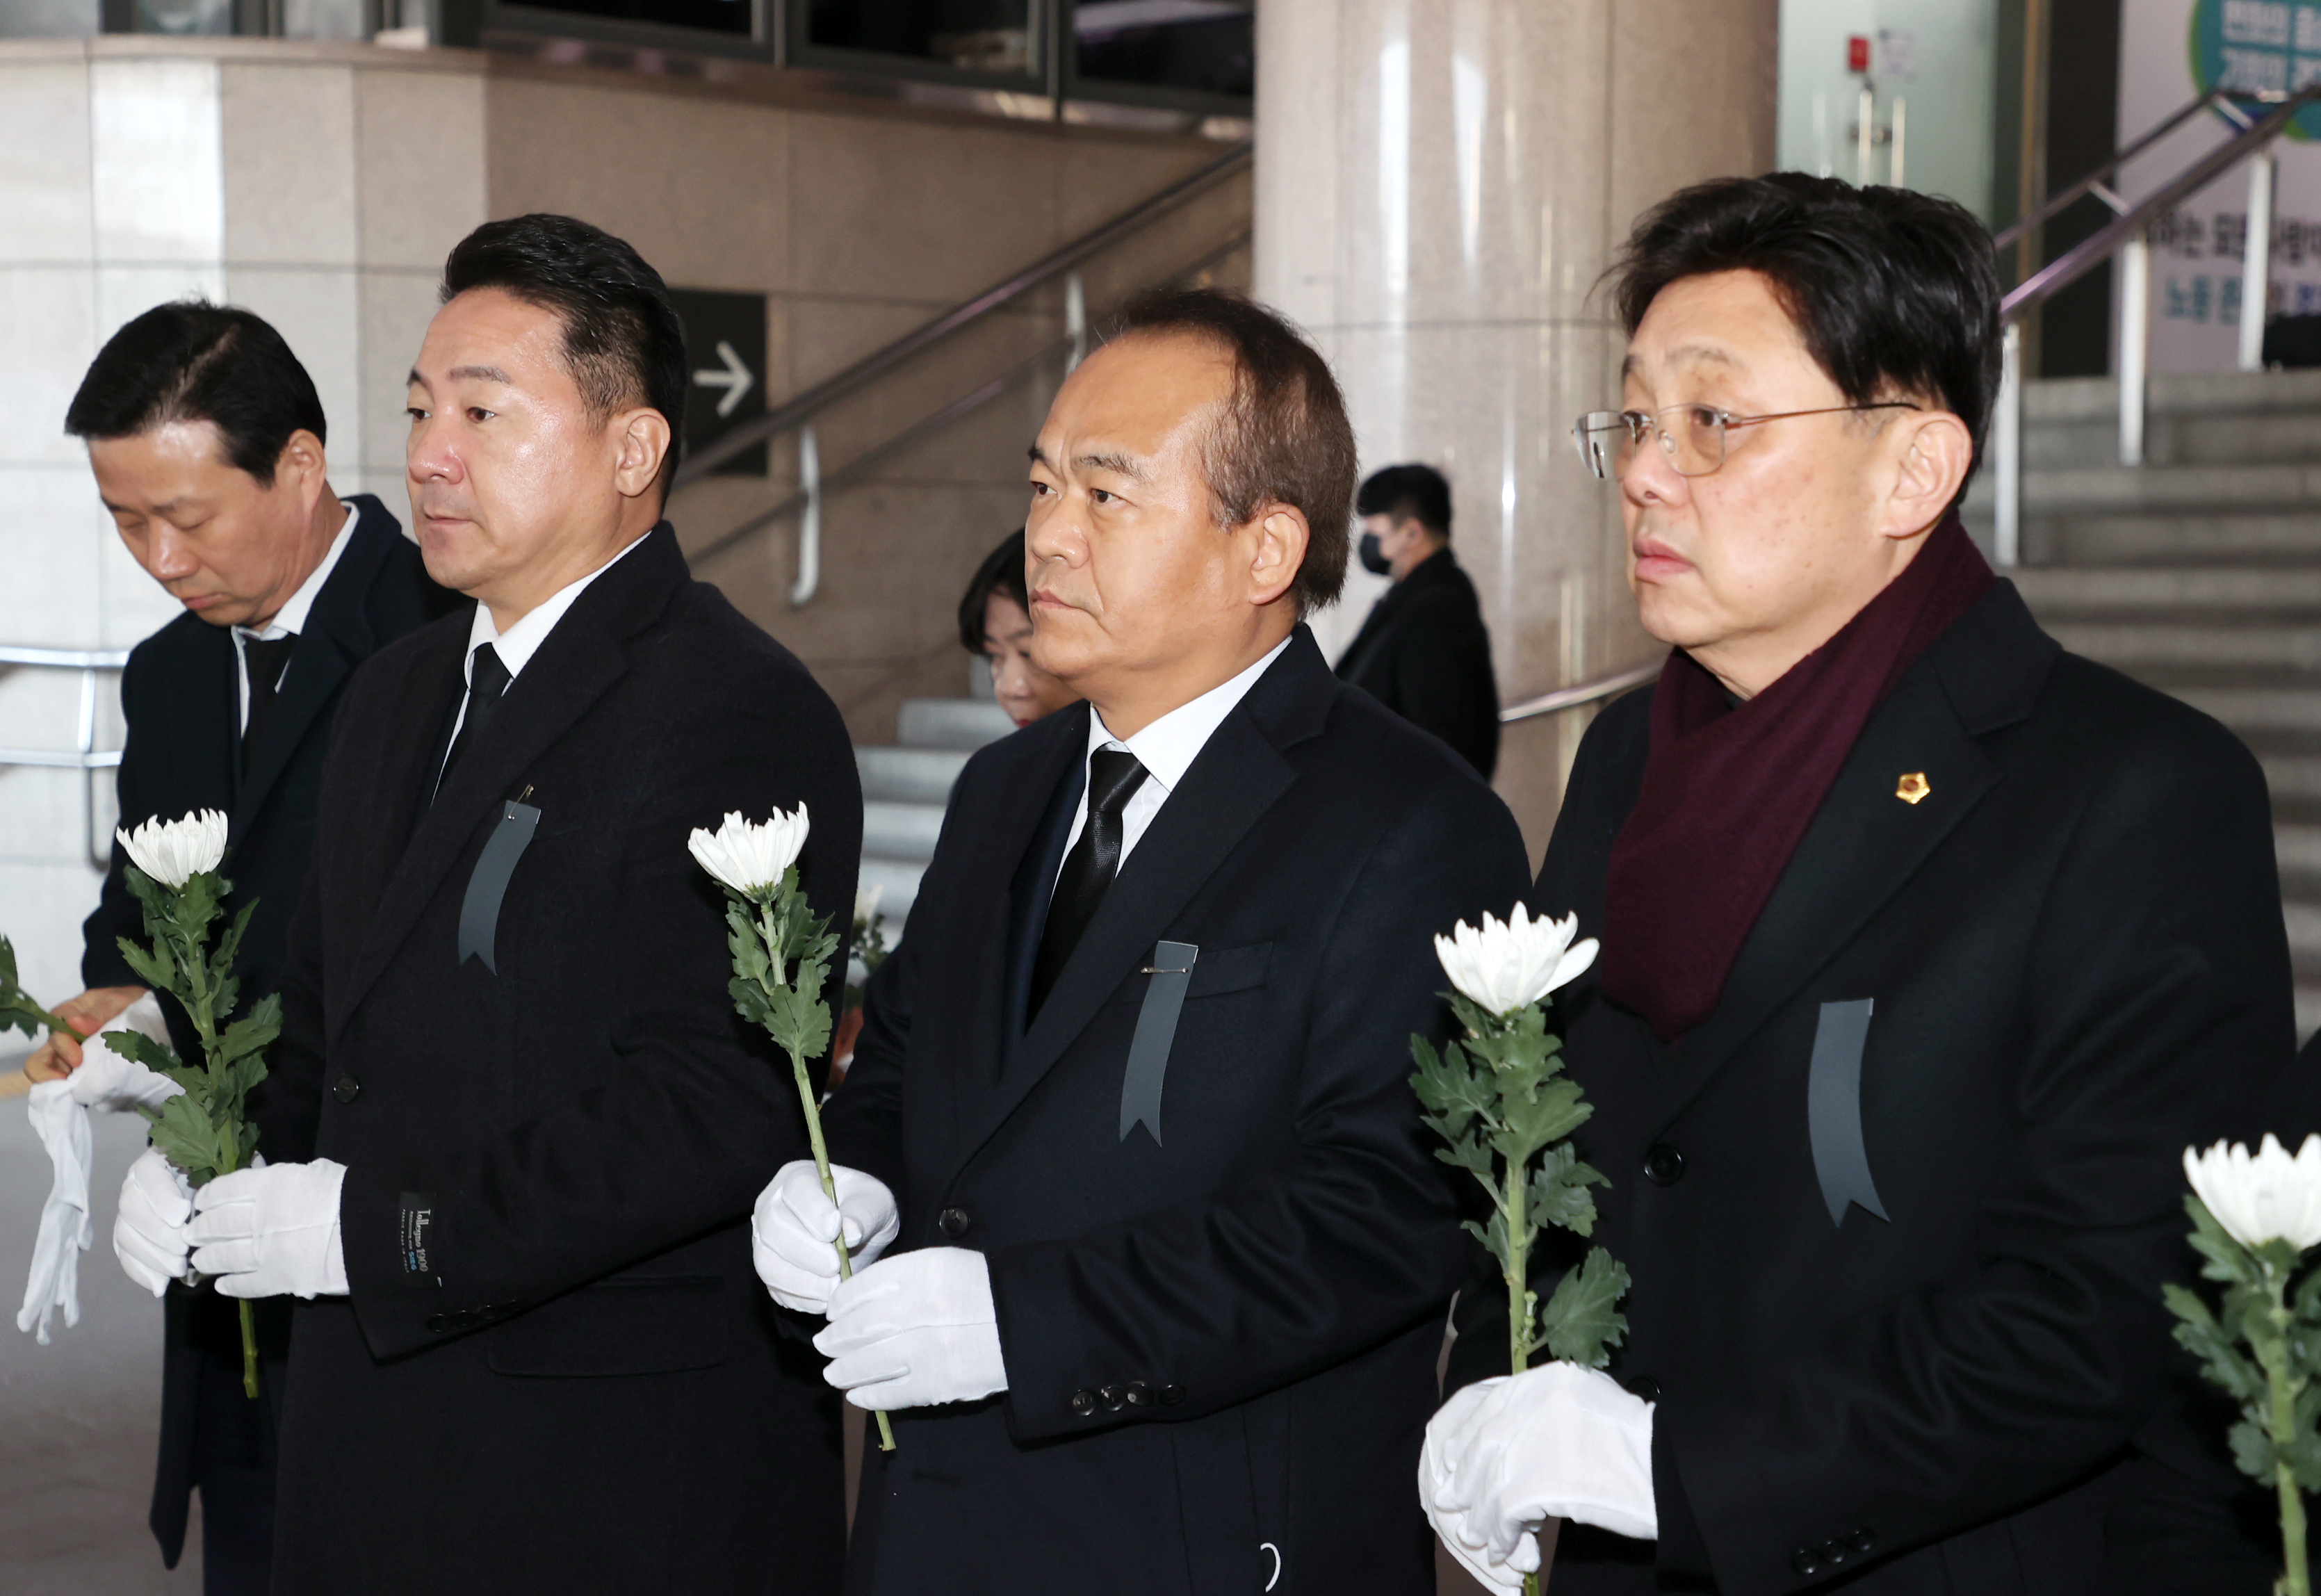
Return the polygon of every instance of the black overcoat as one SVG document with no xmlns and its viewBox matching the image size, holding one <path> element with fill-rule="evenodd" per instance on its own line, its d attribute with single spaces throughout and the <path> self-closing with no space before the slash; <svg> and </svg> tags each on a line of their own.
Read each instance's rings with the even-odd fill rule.
<svg viewBox="0 0 2321 1596">
<path fill-rule="evenodd" d="M 1446 547 L 1414 569 L 1379 600 L 1337 664 L 1337 675 L 1372 695 L 1395 713 L 1449 743 L 1488 780 L 1495 767 L 1500 735 L 1499 704 L 1488 636 L 1473 582 Z"/>
<path fill-rule="evenodd" d="M 281 1060 L 269 1086 L 266 1125 L 320 1117 L 312 1153 L 346 1165 L 340 1226 L 350 1295 L 298 1304 L 283 1429 L 276 1596 L 370 1591 L 830 1591 L 838 1582 L 843 1525 L 835 1408 L 807 1344 L 783 1330 L 750 1264 L 747 1218 L 759 1190 L 807 1145 L 789 1066 L 733 1011 L 721 892 L 687 853 L 687 833 L 737 810 L 754 820 L 806 800 L 814 825 L 800 867 L 815 910 L 841 926 L 850 919 L 861 826 L 859 780 L 839 713 L 797 661 L 688 572 L 665 524 L 587 588 L 510 687 L 490 730 L 426 800 L 462 689 L 469 616 L 454 616 L 378 655 L 350 686 L 324 780 L 320 839 L 291 940 Z M 462 899 L 509 799 L 539 811 L 498 910 L 491 962 L 456 954 Z"/>
<path fill-rule="evenodd" d="M 288 926 L 311 857 L 324 755 L 333 716 L 350 672 L 378 649 L 446 613 L 458 599 L 429 580 L 418 551 L 376 497 L 349 497 L 356 525 L 310 608 L 244 780 L 240 765 L 238 660 L 229 629 L 182 614 L 132 650 L 120 682 L 126 735 L 116 782 L 123 826 L 211 807 L 230 815 L 229 912 L 257 903 L 234 964 L 244 1008 L 278 988 Z M 171 1567 L 183 1547 L 205 1389 L 241 1404 L 239 1320 L 232 1303 L 174 1286 L 166 1295 L 162 1418 L 150 1526 Z M 116 840 L 98 906 L 86 922 L 83 979 L 87 987 L 144 985 L 118 951 L 121 935 L 143 944 L 141 909 L 125 884 L 126 854 Z M 259 1462 L 269 1451 L 290 1317 L 285 1304 L 259 1303 L 256 1315 L 266 1378 L 259 1408 L 211 1413 L 208 1427 L 227 1427 L 210 1448 Z M 198 1062 L 198 1041 L 173 1002 L 164 1007 L 179 1056 Z M 205 1490 L 232 1490 L 232 1481 L 213 1478 Z M 260 1503 L 236 1516 L 264 1512 Z"/>
<path fill-rule="evenodd" d="M 2153 1419 L 2171 1349 L 2161 1282 L 2189 1275 L 2182 1150 L 2246 1125 L 2292 1060 L 2290 980 L 2264 780 L 2252 753 L 2212 719 L 2056 646 L 2003 581 L 1915 662 L 1870 719 L 1742 951 L 1713 1017 L 1670 1048 L 1586 980 L 1564 997 L 1571 1069 L 1596 1107 L 1579 1150 L 1611 1180 L 1598 1236 L 1633 1271 L 1629 1336 L 1612 1373 L 1657 1402 L 1652 1448 L 1663 1579 L 1737 1596 L 1828 1587 L 1870 1592 L 2106 1592 L 2107 1518 L 2137 1478 L 2134 1436 Z M 1651 692 L 1615 703 L 1587 733 L 1534 898 L 1601 930 L 1607 860 L 1645 770 Z M 1552 1577 L 1559 1596 L 1652 1591 L 1655 1547 L 1567 1528 Z M 1504 1292 L 1482 1284 L 1462 1302 L 1452 1383 L 1503 1372 Z M 1851 1073 L 1841 1007 L 1873 1005 Z"/>
<path fill-rule="evenodd" d="M 1028 1033 L 1011 1034 L 1082 779 L 1090 711 L 1076 705 L 979 752 L 960 778 L 903 943 L 875 977 L 856 1056 L 829 1116 L 833 1156 L 886 1180 L 901 1201 L 902 1246 L 964 1245 L 988 1254 L 1009 1387 L 1004 1397 L 898 1415 L 897 1453 L 871 1458 L 855 1527 L 850 1591 L 977 1596 L 1242 1592 L 1431 1592 L 1430 1544 L 1412 1483 L 1448 1304 L 1461 1257 L 1448 1175 L 1424 1136 L 1410 1086 L 1409 1037 L 1447 1026 L 1431 935 L 1515 900 L 1527 870 L 1518 827 L 1499 800 L 1450 752 L 1335 680 L 1304 629 L 1215 731 L 1135 847 Z M 1159 941 L 1198 947 L 1162 1080 L 1160 1135 L 1121 1125 L 1125 1064 Z"/>
</svg>

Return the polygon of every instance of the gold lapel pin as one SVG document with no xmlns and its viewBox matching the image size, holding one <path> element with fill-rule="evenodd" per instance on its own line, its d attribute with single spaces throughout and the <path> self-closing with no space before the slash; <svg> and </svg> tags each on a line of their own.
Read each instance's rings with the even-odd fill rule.
<svg viewBox="0 0 2321 1596">
<path fill-rule="evenodd" d="M 1896 797 L 1907 804 L 1916 806 L 1930 794 L 1931 789 L 1924 772 L 1909 772 L 1901 775 L 1896 789 Z"/>
</svg>

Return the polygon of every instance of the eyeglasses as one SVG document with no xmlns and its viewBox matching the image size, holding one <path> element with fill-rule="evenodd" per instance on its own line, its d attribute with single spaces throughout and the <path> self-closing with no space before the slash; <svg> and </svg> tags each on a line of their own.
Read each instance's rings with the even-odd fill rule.
<svg viewBox="0 0 2321 1596">
<path fill-rule="evenodd" d="M 1894 408 L 1920 409 L 1921 406 L 1902 400 L 1751 416 L 1735 416 L 1715 407 L 1695 404 L 1671 406 L 1652 414 L 1634 411 L 1587 413 L 1574 426 L 1571 433 L 1584 462 L 1596 479 L 1607 480 L 1625 471 L 1647 433 L 1656 433 L 1661 450 L 1678 473 L 1690 479 L 1716 472 L 1726 458 L 1726 433 L 1732 429 L 1796 417 Z"/>
</svg>

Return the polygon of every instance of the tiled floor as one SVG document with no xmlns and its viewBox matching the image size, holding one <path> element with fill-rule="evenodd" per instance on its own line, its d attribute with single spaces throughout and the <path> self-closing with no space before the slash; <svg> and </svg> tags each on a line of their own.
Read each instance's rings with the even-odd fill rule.
<svg viewBox="0 0 2321 1596">
<path fill-rule="evenodd" d="M 55 1319 L 47 1347 L 14 1328 L 39 1215 L 50 1184 L 50 1164 L 26 1121 L 22 1096 L 0 1097 L 0 1590 L 11 1596 L 135 1596 L 199 1591 L 198 1516 L 177 1571 L 166 1571 L 145 1522 L 153 1470 L 159 1407 L 160 1309 L 125 1279 L 111 1254 L 109 1239 L 119 1180 L 143 1141 L 143 1122 L 132 1116 L 95 1116 L 96 1245 L 81 1258 L 81 1323 L 70 1330 Z M 19 1061 L 9 1049 L 0 1071 L 14 1072 Z"/>
</svg>

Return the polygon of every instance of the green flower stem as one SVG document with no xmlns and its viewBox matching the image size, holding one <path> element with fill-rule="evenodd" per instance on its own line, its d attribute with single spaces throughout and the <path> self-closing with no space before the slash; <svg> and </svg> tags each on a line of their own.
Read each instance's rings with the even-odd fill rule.
<svg viewBox="0 0 2321 1596">
<path fill-rule="evenodd" d="M 1527 1166 L 1511 1163 L 1504 1172 L 1501 1206 L 1507 1241 L 1505 1281 L 1508 1293 L 1510 1373 L 1517 1375 L 1528 1370 L 1536 1326 L 1535 1310 L 1536 1298 L 1528 1286 L 1528 1253 L 1535 1234 L 1528 1221 Z M 1524 1596 L 1543 1596 L 1538 1573 L 1525 1575 Z"/>
<path fill-rule="evenodd" d="M 2295 1313 L 2286 1301 L 2288 1277 L 2259 1259 L 2271 1300 L 2268 1310 L 2277 1336 L 2253 1348 L 2267 1377 L 2270 1400 L 2266 1427 L 2276 1449 L 2274 1469 L 2283 1544 L 2284 1573 L 2277 1589 L 2281 1596 L 2311 1596 L 2306 1513 L 2289 1455 L 2297 1439 L 2296 1406 L 2306 1380 L 2293 1366 L 2290 1338 Z"/>
</svg>

